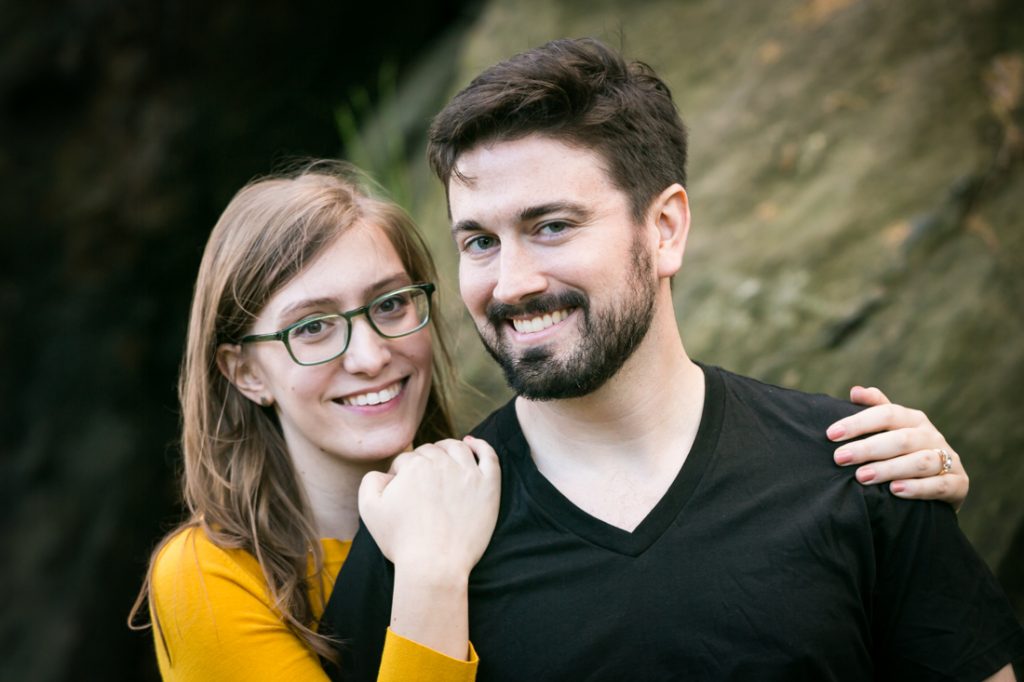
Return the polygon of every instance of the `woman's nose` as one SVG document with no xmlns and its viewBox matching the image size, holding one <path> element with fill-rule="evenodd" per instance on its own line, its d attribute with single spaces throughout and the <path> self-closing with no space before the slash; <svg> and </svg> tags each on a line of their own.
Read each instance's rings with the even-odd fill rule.
<svg viewBox="0 0 1024 682">
<path fill-rule="evenodd" d="M 363 374 L 369 376 L 375 376 L 387 366 L 391 358 L 388 340 L 382 337 L 375 331 L 364 317 L 361 316 L 352 321 L 351 337 L 348 347 L 342 357 L 344 370 L 353 374 Z"/>
</svg>

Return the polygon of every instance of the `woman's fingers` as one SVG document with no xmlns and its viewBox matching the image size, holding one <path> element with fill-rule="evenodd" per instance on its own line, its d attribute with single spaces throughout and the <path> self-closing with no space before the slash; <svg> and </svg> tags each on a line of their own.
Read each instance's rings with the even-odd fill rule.
<svg viewBox="0 0 1024 682">
<path fill-rule="evenodd" d="M 435 445 L 456 463 L 464 468 L 476 468 L 477 464 L 476 459 L 473 452 L 465 442 L 459 440 L 447 439 L 438 443 Z"/>
<path fill-rule="evenodd" d="M 923 426 L 930 423 L 923 412 L 898 405 L 889 403 L 875 405 L 838 421 L 832 424 L 827 430 L 827 435 L 830 440 L 840 442 L 863 435 L 902 428 Z"/>
<path fill-rule="evenodd" d="M 846 465 L 885 460 L 933 448 L 950 448 L 936 431 L 917 427 L 883 431 L 861 440 L 845 443 L 834 451 L 834 459 L 837 464 Z"/>
<path fill-rule="evenodd" d="M 862 483 L 879 483 L 904 479 L 911 479 L 952 476 L 962 471 L 957 454 L 951 450 L 934 448 L 914 452 L 889 460 L 873 462 L 857 469 L 856 478 Z"/>
<path fill-rule="evenodd" d="M 859 483 L 872 485 L 891 481 L 890 490 L 897 496 L 908 499 L 934 499 L 946 502 L 959 509 L 967 495 L 969 488 L 969 478 L 958 454 L 948 447 L 942 448 L 931 448 L 880 461 L 872 462 L 858 468 L 855 475 Z"/>
<path fill-rule="evenodd" d="M 467 435 L 463 440 L 472 451 L 476 458 L 477 463 L 484 476 L 488 478 L 500 477 L 500 465 L 496 452 L 490 444 L 483 440 Z"/>
<path fill-rule="evenodd" d="M 892 481 L 891 491 L 898 496 L 910 499 L 940 499 L 959 509 L 969 490 L 969 478 L 959 457 L 924 412 L 891 403 L 880 389 L 855 386 L 850 391 L 850 400 L 869 407 L 834 423 L 827 430 L 828 439 L 841 444 L 833 455 L 838 465 L 860 465 L 856 473 L 857 480 L 868 485 Z"/>
<path fill-rule="evenodd" d="M 850 391 L 850 401 L 858 404 L 871 406 L 890 403 L 890 401 L 884 393 L 879 389 L 875 387 L 871 387 L 853 386 Z"/>
<path fill-rule="evenodd" d="M 446 439 L 435 443 L 422 446 L 412 453 L 405 453 L 411 455 L 421 454 L 436 462 L 443 462 L 442 457 L 447 457 L 460 466 L 469 469 L 480 469 L 485 476 L 490 477 L 501 474 L 497 456 L 494 450 L 486 441 L 467 435 L 462 440 Z"/>
<path fill-rule="evenodd" d="M 396 475 L 406 466 L 407 466 L 415 455 L 412 451 L 408 451 L 399 454 L 393 459 L 388 472 L 389 474 Z"/>
<path fill-rule="evenodd" d="M 369 472 L 363 478 L 360 484 L 358 492 L 358 504 L 361 515 L 366 516 L 367 513 L 371 512 L 375 505 L 379 500 L 387 486 L 395 478 L 394 474 L 379 472 Z"/>
<path fill-rule="evenodd" d="M 955 469 L 951 474 L 922 478 L 895 480 L 890 484 L 890 488 L 894 495 L 907 499 L 934 499 L 946 502 L 958 509 L 968 494 L 969 486 L 969 479 L 965 471 L 961 468 L 958 473 Z"/>
</svg>

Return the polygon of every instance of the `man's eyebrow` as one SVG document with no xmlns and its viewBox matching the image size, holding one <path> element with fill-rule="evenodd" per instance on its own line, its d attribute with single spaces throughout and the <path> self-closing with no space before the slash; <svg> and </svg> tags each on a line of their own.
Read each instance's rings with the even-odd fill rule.
<svg viewBox="0 0 1024 682">
<path fill-rule="evenodd" d="M 452 225 L 451 230 L 452 235 L 454 236 L 461 232 L 470 232 L 481 231 L 483 228 L 480 223 L 474 220 L 462 220 Z"/>
<path fill-rule="evenodd" d="M 544 216 L 556 213 L 570 214 L 578 219 L 585 220 L 591 215 L 590 211 L 580 204 L 566 201 L 559 201 L 527 207 L 521 210 L 518 215 L 518 222 L 526 222 L 540 218 Z M 463 232 L 483 231 L 483 227 L 478 221 L 467 219 L 453 224 L 451 231 L 453 235 Z"/>
<path fill-rule="evenodd" d="M 564 213 L 573 214 L 575 217 L 584 219 L 590 215 L 590 211 L 580 204 L 567 201 L 558 201 L 525 208 L 520 212 L 519 217 L 520 222 L 524 222 L 537 219 L 550 214 L 557 213 Z"/>
</svg>

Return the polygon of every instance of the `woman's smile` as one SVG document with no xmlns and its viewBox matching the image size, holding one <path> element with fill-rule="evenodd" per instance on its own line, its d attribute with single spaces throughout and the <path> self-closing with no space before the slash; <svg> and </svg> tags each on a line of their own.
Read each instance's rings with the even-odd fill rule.
<svg viewBox="0 0 1024 682">
<path fill-rule="evenodd" d="M 335 402 L 348 407 L 363 407 L 386 406 L 399 398 L 405 385 L 406 380 L 404 378 L 380 389 L 373 389 L 349 394 L 333 400 Z"/>
</svg>

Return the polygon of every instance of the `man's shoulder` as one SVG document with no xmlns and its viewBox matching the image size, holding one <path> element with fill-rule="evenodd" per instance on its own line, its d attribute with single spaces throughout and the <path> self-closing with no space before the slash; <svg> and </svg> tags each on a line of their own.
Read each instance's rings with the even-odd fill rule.
<svg viewBox="0 0 1024 682">
<path fill-rule="evenodd" d="M 812 428 L 826 427 L 835 421 L 859 411 L 864 407 L 821 393 L 814 393 L 778 385 L 759 379 L 742 375 L 721 368 L 705 366 L 705 371 L 710 380 L 716 373 L 720 380 L 725 399 L 731 406 L 752 412 L 770 421 L 804 424 Z"/>
<path fill-rule="evenodd" d="M 764 462 L 777 466 L 784 461 L 792 476 L 808 481 L 822 479 L 852 479 L 854 468 L 837 468 L 832 456 L 837 444 L 829 440 L 826 431 L 832 423 L 861 409 L 857 405 L 819 393 L 811 393 L 778 385 L 715 368 L 706 368 L 709 401 L 706 408 L 717 427 L 718 452 L 738 453 L 739 461 L 748 466 L 753 452 Z M 716 406 L 711 405 L 716 390 L 719 396 Z"/>
</svg>

